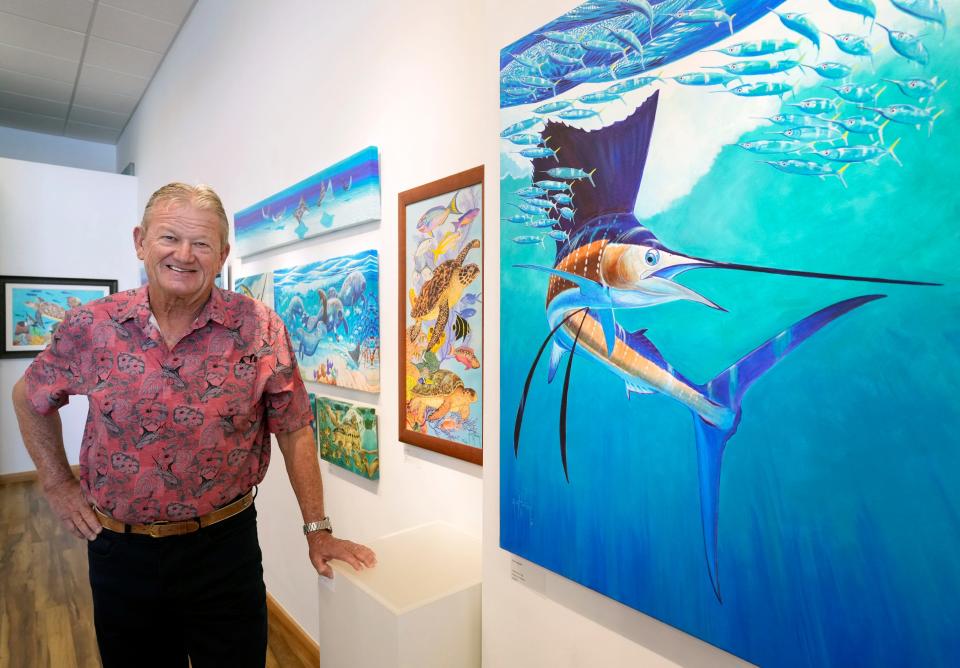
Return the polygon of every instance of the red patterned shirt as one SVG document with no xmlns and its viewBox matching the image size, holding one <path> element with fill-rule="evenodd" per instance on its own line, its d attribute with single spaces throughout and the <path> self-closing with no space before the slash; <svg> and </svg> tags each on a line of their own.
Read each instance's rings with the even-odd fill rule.
<svg viewBox="0 0 960 668">
<path fill-rule="evenodd" d="M 249 490 L 264 478 L 270 456 L 270 432 L 293 432 L 311 423 L 312 413 L 286 329 L 278 316 L 260 302 L 216 287 L 186 336 L 168 351 L 149 307 L 146 287 L 105 297 L 70 311 L 53 335 L 52 343 L 33 361 L 26 374 L 26 391 L 36 412 L 47 416 L 68 402 L 68 395 L 81 394 L 89 397 L 89 410 L 80 453 L 80 480 L 88 499 L 117 519 L 130 523 L 188 519 L 207 513 Z"/>
</svg>

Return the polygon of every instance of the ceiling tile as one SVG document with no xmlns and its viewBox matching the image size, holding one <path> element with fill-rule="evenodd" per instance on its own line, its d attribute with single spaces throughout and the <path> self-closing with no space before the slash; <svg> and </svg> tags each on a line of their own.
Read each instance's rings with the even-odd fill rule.
<svg viewBox="0 0 960 668">
<path fill-rule="evenodd" d="M 144 78 L 121 73 L 85 64 L 82 69 L 78 82 L 78 85 L 88 88 L 92 92 L 113 92 L 139 99 L 143 92 L 149 80 Z"/>
<path fill-rule="evenodd" d="M 2 91 L 0 91 L 0 107 L 12 110 L 55 117 L 65 118 L 69 104 Z"/>
<path fill-rule="evenodd" d="M 140 98 L 112 93 L 103 90 L 92 89 L 81 85 L 77 87 L 74 99 L 74 104 L 86 107 L 99 109 L 129 116 L 133 111 Z"/>
<path fill-rule="evenodd" d="M 83 49 L 84 33 L 53 26 L 42 22 L 5 13 L 0 13 L 0 42 L 10 45 L 70 60 L 79 60 Z"/>
<path fill-rule="evenodd" d="M 102 110 L 80 106 L 75 104 L 71 109 L 69 118 L 70 122 L 78 122 L 92 124 L 122 130 L 129 118 L 129 114 L 120 114 Z"/>
<path fill-rule="evenodd" d="M 0 65 L 5 69 L 35 76 L 43 77 L 65 82 L 73 85 L 77 75 L 78 62 L 58 58 L 26 49 L 19 48 L 0 43 Z"/>
<path fill-rule="evenodd" d="M 162 58 L 161 54 L 132 47 L 95 37 L 90 37 L 84 59 L 84 63 L 111 70 L 150 79 L 154 73 Z"/>
<path fill-rule="evenodd" d="M 115 144 L 120 134 L 120 130 L 108 128 L 90 124 L 74 122 L 70 121 L 67 125 L 64 134 L 70 137 L 103 143 Z"/>
<path fill-rule="evenodd" d="M 101 0 L 100 8 L 106 5 L 145 15 L 152 18 L 175 24 L 179 26 L 194 4 L 196 0 L 166 0 L 162 3 L 155 0 Z"/>
<path fill-rule="evenodd" d="M 0 68 L 0 91 L 16 92 L 21 94 L 65 103 L 69 103 L 73 88 L 72 84 L 45 78 L 27 75 Z"/>
<path fill-rule="evenodd" d="M 86 33 L 93 7 L 93 0 L 0 0 L 0 12 L 6 12 L 79 32 Z"/>
<path fill-rule="evenodd" d="M 0 125 L 26 130 L 58 135 L 62 134 L 64 123 L 63 119 L 59 119 L 35 114 L 30 114 L 8 109 L 0 108 Z"/>
<path fill-rule="evenodd" d="M 102 4 L 97 9 L 91 35 L 162 54 L 166 52 L 168 46 L 179 29 L 178 25 L 156 20 L 143 15 Z"/>
</svg>

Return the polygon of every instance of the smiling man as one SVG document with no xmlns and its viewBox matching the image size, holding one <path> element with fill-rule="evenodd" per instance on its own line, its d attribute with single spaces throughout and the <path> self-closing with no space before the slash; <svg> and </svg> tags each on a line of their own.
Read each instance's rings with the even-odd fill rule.
<svg viewBox="0 0 960 668">
<path fill-rule="evenodd" d="M 334 537 L 323 507 L 322 481 L 310 422 L 312 414 L 287 333 L 279 316 L 259 302 L 213 286 L 228 255 L 228 221 L 220 199 L 210 187 L 172 183 L 157 190 L 147 203 L 141 225 L 134 229 L 135 248 L 148 276 L 148 286 L 107 297 L 69 311 L 44 350 L 15 385 L 13 398 L 24 442 L 36 465 L 45 496 L 67 529 L 87 542 L 96 631 L 103 665 L 183 667 L 234 666 L 264 666 L 267 628 L 265 595 L 253 497 L 270 460 L 270 433 L 275 433 L 300 508 L 311 561 L 319 573 L 331 577 L 330 559 L 342 559 L 358 570 L 376 564 L 370 548 Z M 72 394 L 88 396 L 89 414 L 80 451 L 80 479 L 74 477 L 66 459 L 58 411 Z"/>
</svg>

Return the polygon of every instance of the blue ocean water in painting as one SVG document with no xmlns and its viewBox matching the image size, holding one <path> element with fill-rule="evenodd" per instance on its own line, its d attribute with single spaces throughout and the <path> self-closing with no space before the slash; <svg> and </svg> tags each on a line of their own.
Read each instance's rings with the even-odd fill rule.
<svg viewBox="0 0 960 668">
<path fill-rule="evenodd" d="M 882 147 L 896 146 L 897 165 L 891 157 L 851 165 L 839 178 L 786 173 L 762 161 L 794 161 L 840 167 L 814 153 L 847 145 L 825 142 L 800 154 L 758 155 L 735 144 L 787 138 L 767 133 L 766 125 L 749 130 L 721 149 L 687 193 L 640 220 L 668 249 L 710 260 L 863 276 L 876 276 L 943 283 L 937 287 L 872 284 L 710 269 L 688 272 L 678 282 L 727 309 L 725 313 L 688 300 L 616 313 L 625 331 L 643 330 L 672 368 L 702 384 L 774 334 L 825 306 L 859 295 L 886 294 L 829 324 L 764 375 L 744 397 L 740 426 L 726 448 L 720 485 L 718 564 L 723 600 L 719 603 L 706 572 L 694 428 L 689 410 L 660 393 L 627 396 L 623 382 L 579 354 L 572 364 L 567 413 L 567 483 L 557 442 L 565 358 L 555 380 L 548 384 L 546 355 L 533 375 L 518 454 L 514 455 L 514 426 L 526 373 L 550 327 L 529 314 L 544 306 L 549 276 L 516 267 L 519 263 L 553 267 L 561 240 L 527 244 L 514 240 L 540 233 L 528 223 L 502 223 L 501 460 L 501 545 L 509 550 L 760 665 L 958 665 L 960 649 L 955 630 L 960 613 L 960 511 L 957 380 L 960 375 L 960 232 L 955 224 L 960 210 L 954 184 L 960 135 L 952 86 L 960 77 L 956 32 L 951 29 L 945 42 L 925 36 L 932 60 L 925 70 L 891 54 L 883 30 L 874 29 L 875 72 L 865 59 L 854 80 L 933 78 L 950 83 L 931 101 L 912 101 L 891 85 L 880 99 L 863 104 L 884 110 L 898 103 L 947 111 L 930 126 L 887 123 Z M 514 217 L 532 180 L 506 168 L 501 184 L 503 218 Z M 800 114 L 790 103 L 834 94 L 805 78 L 779 106 L 779 114 Z M 519 41 L 528 48 L 550 29 L 587 31 L 589 26 L 567 16 Z M 652 154 L 644 169 L 645 180 L 658 177 L 663 154 Z M 922 34 L 923 24 L 899 16 L 896 28 Z M 682 112 L 661 99 L 658 122 Z M 696 138 L 718 131 L 707 123 L 685 129 Z M 835 50 L 818 58 L 808 44 L 810 63 L 837 59 Z M 581 180 L 572 189 L 574 202 L 591 187 Z M 839 118 L 864 113 L 848 102 Z M 798 38 L 783 27 L 770 38 Z M 803 11 L 802 3 L 787 3 L 782 11 Z M 505 51 L 524 57 L 525 49 L 512 44 Z M 703 106 L 721 97 L 704 92 Z M 586 3 L 597 11 L 616 3 Z M 535 103 L 553 100 L 549 89 Z M 734 62 L 721 55 L 710 65 Z"/>
<path fill-rule="evenodd" d="M 40 289 L 32 287 L 22 287 L 10 286 L 9 314 L 10 322 L 8 334 L 12 347 L 46 345 L 54 328 L 61 320 L 58 315 L 59 309 L 66 311 L 73 307 L 106 296 L 103 289 L 85 289 L 78 287 L 69 287 L 62 289 Z M 44 307 L 45 302 L 53 307 Z"/>
<path fill-rule="evenodd" d="M 377 148 L 371 146 L 235 214 L 234 219 L 237 253 L 242 257 L 353 225 L 380 219 L 380 180 Z"/>
<path fill-rule="evenodd" d="M 288 269 L 273 271 L 274 309 L 284 321 L 296 351 L 301 373 L 305 379 L 327 384 L 338 385 L 369 392 L 379 392 L 380 344 L 379 319 L 379 273 L 378 254 L 374 249 L 352 255 L 336 257 Z"/>
</svg>

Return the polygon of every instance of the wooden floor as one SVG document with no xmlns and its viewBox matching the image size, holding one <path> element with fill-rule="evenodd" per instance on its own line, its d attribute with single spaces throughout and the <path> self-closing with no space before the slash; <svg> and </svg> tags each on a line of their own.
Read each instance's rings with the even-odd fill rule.
<svg viewBox="0 0 960 668">
<path fill-rule="evenodd" d="M 93 626 L 92 605 L 88 580 L 85 542 L 71 536 L 59 525 L 42 496 L 36 482 L 0 484 L 0 668 L 95 668 L 100 665 Z M 297 657 L 292 640 L 271 622 L 266 668 L 301 668 L 309 665 Z"/>
</svg>

